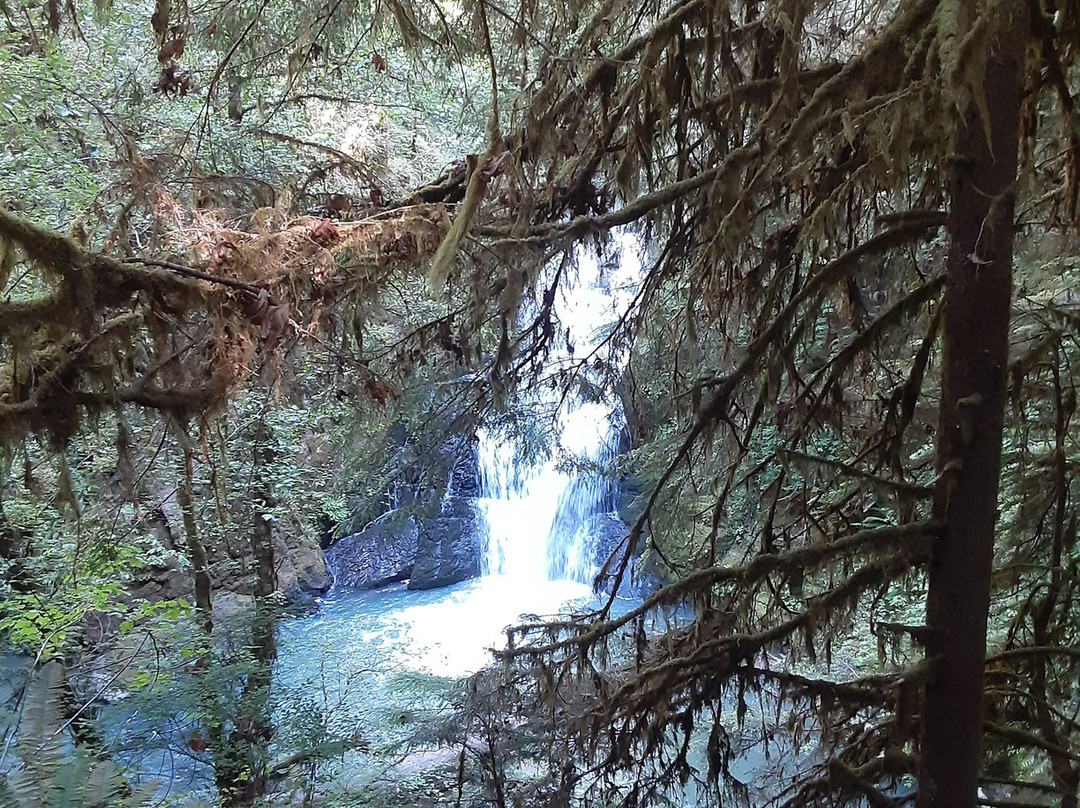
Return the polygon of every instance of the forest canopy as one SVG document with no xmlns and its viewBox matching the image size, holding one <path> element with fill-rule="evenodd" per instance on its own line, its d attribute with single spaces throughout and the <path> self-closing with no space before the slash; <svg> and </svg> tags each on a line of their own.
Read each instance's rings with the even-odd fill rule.
<svg viewBox="0 0 1080 808">
<path fill-rule="evenodd" d="M 275 791 L 274 722 L 266 702 L 275 652 L 273 600 L 287 522 L 324 535 L 362 527 L 396 486 L 446 486 L 446 445 L 494 421 L 543 433 L 544 419 L 524 414 L 522 391 L 550 384 L 565 398 L 618 397 L 629 446 L 610 472 L 640 485 L 627 533 L 596 578 L 599 592 L 647 571 L 659 587 L 625 613 L 605 597 L 593 612 L 512 628 L 498 666 L 477 676 L 464 709 L 459 778 L 444 790 L 460 804 L 469 738 L 481 737 L 476 804 L 659 805 L 693 792 L 700 804 L 771 800 L 773 805 L 1076 806 L 1080 796 L 1076 504 L 1077 217 L 1080 182 L 1076 6 L 1047 0 L 795 0 L 538 2 L 212 3 L 4 3 L 0 55 L 0 287 L 0 539 L 9 640 L 37 654 L 40 679 L 64 689 L 53 662 L 75 668 L 89 657 L 85 614 L 126 611 L 125 576 L 172 554 L 191 578 L 190 642 L 202 649 L 199 750 L 209 754 L 221 805 L 253 805 Z M 614 262 L 635 244 L 644 265 L 630 305 L 598 345 L 547 362 L 570 338 L 554 300 L 573 285 L 584 250 Z M 730 767 L 737 754 L 721 715 L 734 707 L 741 727 L 750 704 L 775 717 L 760 737 L 783 736 L 793 767 L 748 791 Z M 214 603 L 230 575 L 247 579 L 252 609 L 245 648 L 224 650 Z M 658 632 L 654 619 L 671 603 L 685 604 L 689 619 Z M 511 750 L 543 775 L 522 776 Z M 94 750 L 92 726 L 71 743 Z"/>
</svg>

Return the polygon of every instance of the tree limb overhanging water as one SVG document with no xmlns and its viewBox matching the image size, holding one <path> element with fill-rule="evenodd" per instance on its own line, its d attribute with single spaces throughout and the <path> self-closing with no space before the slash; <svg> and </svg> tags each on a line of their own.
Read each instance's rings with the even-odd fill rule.
<svg viewBox="0 0 1080 808">
<path fill-rule="evenodd" d="M 207 799 L 234 808 L 265 802 L 357 802 L 335 760 L 386 762 L 385 744 L 427 734 L 421 751 L 368 778 L 362 803 L 415 804 L 424 793 L 455 805 L 627 806 L 751 799 L 778 805 L 1078 805 L 1076 474 L 1078 133 L 1075 94 L 1080 25 L 1072 4 L 960 0 L 521 3 L 229 4 L 38 3 L 0 5 L 0 444 L 0 630 L 31 668 L 3 759 L 3 800 L 29 806 L 55 790 L 76 803 L 137 802 L 162 778 L 161 800 Z M 397 666 L 428 664 L 419 653 L 463 624 L 494 633 L 509 600 L 546 590 L 545 613 L 598 567 L 600 589 L 648 580 L 658 589 L 624 613 L 615 594 L 509 632 L 497 665 L 460 688 L 412 672 L 396 686 L 362 669 L 340 688 L 287 688 L 275 643 L 330 585 L 326 566 L 363 551 L 338 586 L 408 580 L 409 590 L 359 598 L 404 607 L 421 587 L 459 582 L 441 606 L 410 614 L 432 634 Z M 614 260 L 626 226 L 641 240 L 643 265 L 598 344 L 573 331 L 572 305 L 586 295 L 574 266 Z M 575 463 L 559 446 L 598 446 L 571 426 L 599 403 L 626 421 L 615 464 L 625 541 L 591 475 L 598 457 Z M 474 476 L 477 447 L 506 498 L 488 502 L 492 576 L 463 586 L 483 565 Z M 376 618 L 354 641 L 388 651 L 406 635 Z M 391 709 L 349 726 L 356 688 Z M 606 561 L 583 540 L 613 528 Z M 419 692 L 424 722 L 396 694 Z M 776 767 L 744 763 L 767 749 Z"/>
</svg>

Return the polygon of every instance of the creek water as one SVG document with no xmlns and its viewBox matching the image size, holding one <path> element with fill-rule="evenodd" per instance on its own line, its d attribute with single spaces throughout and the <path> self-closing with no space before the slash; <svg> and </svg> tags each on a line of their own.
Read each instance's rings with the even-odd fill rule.
<svg viewBox="0 0 1080 808">
<path fill-rule="evenodd" d="M 557 400 L 558 391 L 545 386 L 532 404 L 545 413 L 543 450 L 521 453 L 509 434 L 493 425 L 479 431 L 476 448 L 482 487 L 476 502 L 485 550 L 481 577 L 437 590 L 415 591 L 400 583 L 367 592 L 330 591 L 313 615 L 279 622 L 271 698 L 275 734 L 270 753 L 276 761 L 296 751 L 331 748 L 306 776 L 324 795 L 339 790 L 353 794 L 430 772 L 438 765 L 454 766 L 459 750 L 439 734 L 440 721 L 458 721 L 456 689 L 463 678 L 496 661 L 490 649 L 504 647 L 506 627 L 528 620 L 586 608 L 595 597 L 590 584 L 598 566 L 597 517 L 613 522 L 614 488 L 601 469 L 613 456 L 618 412 L 613 400 Z M 162 806 L 197 798 L 214 801 L 213 770 L 201 733 L 199 677 L 164 677 L 162 687 L 147 687 L 95 709 L 111 752 L 135 782 L 157 782 Z M 595 262 L 585 262 L 572 295 L 563 295 L 559 317 L 568 334 L 562 348 L 552 358 L 557 370 L 571 364 L 571 344 L 585 355 L 599 326 L 614 321 L 627 291 L 618 289 Z M 225 643 L 247 642 L 248 618 L 240 612 L 234 634 L 226 617 L 215 622 L 215 636 Z M 363 739 L 356 749 L 342 751 L 350 739 Z"/>
<path fill-rule="evenodd" d="M 589 463 L 590 468 L 610 456 L 610 412 L 600 404 L 588 404 L 568 411 L 558 433 L 559 452 L 533 464 L 520 463 L 514 445 L 482 430 L 478 448 L 482 486 L 476 507 L 480 515 L 485 551 L 482 577 L 449 587 L 416 592 L 401 584 L 369 592 L 332 593 L 321 601 L 318 614 L 284 624 L 280 639 L 283 669 L 295 675 L 331 657 L 336 668 L 345 669 L 355 664 L 369 667 L 376 660 L 390 668 L 453 678 L 469 674 L 494 661 L 489 649 L 502 645 L 504 629 L 527 615 L 553 615 L 565 609 L 585 606 L 593 597 L 591 583 L 597 569 L 595 538 L 590 532 L 596 518 L 613 507 L 612 486 L 597 474 L 565 467 L 567 453 Z"/>
<path fill-rule="evenodd" d="M 360 800 L 373 786 L 385 788 L 437 771 L 455 770 L 461 743 L 447 742 L 455 733 L 445 722 L 461 721 L 457 687 L 463 678 L 495 662 L 492 650 L 504 646 L 507 626 L 589 607 L 596 598 L 590 584 L 608 547 L 601 545 L 598 526 L 614 524 L 615 488 L 602 470 L 614 456 L 618 409 L 613 400 L 576 401 L 546 387 L 530 403 L 547 414 L 545 450 L 524 454 L 507 433 L 492 425 L 478 432 L 477 453 L 482 488 L 476 502 L 485 547 L 481 577 L 440 589 L 413 591 L 403 583 L 359 593 L 332 590 L 320 603 L 316 614 L 279 623 L 272 693 L 275 733 L 271 755 L 277 760 L 297 749 L 317 749 L 329 742 L 334 750 L 308 771 L 309 782 L 326 796 L 345 793 Z M 102 717 L 131 768 L 161 780 L 163 801 L 174 794 L 213 796 L 212 771 L 204 757 L 176 751 L 176 737 L 191 749 L 191 733 L 198 728 L 196 712 L 143 716 L 138 708 L 123 700 Z M 595 344 L 597 328 L 614 321 L 634 284 L 618 289 L 594 261 L 583 261 L 577 287 L 560 301 L 559 320 L 567 330 L 565 345 L 550 361 L 571 365 L 571 344 L 583 353 Z M 771 767 L 755 749 L 740 749 L 733 767 L 749 782 Z M 164 719 L 172 742 L 157 746 Z M 633 598 L 616 601 L 616 613 L 639 602 Z M 681 804 L 696 805 L 696 795 L 688 789 Z M 353 749 L 340 746 L 341 739 L 362 739 Z M 704 755 L 704 735 L 693 751 L 695 759 Z M 680 620 L 686 616 L 675 613 L 660 618 Z M 641 271 L 631 263 L 631 277 Z"/>
<path fill-rule="evenodd" d="M 535 394 L 536 410 L 554 413 L 547 433 L 549 450 L 530 460 L 506 434 L 493 427 L 477 432 L 482 495 L 475 504 L 482 518 L 485 547 L 482 577 L 441 589 L 413 592 L 402 584 L 367 592 L 329 593 L 316 615 L 284 624 L 280 630 L 276 686 L 279 702 L 295 713 L 297 704 L 309 704 L 331 734 L 343 738 L 358 727 L 384 753 L 344 755 L 334 776 L 360 790 L 375 781 L 391 782 L 435 764 L 454 765 L 449 748 L 436 738 L 418 741 L 415 729 L 446 711 L 449 684 L 496 661 L 490 650 L 504 646 L 506 626 L 588 607 L 595 598 L 590 585 L 607 548 L 597 546 L 598 518 L 613 519 L 616 491 L 602 470 L 615 455 L 614 428 L 620 416 L 612 400 L 584 402 L 558 401 L 544 392 Z M 566 348 L 548 361 L 572 365 L 573 346 L 584 351 L 596 343 L 598 327 L 614 322 L 628 302 L 634 283 L 619 288 L 593 260 L 584 260 L 577 287 L 556 306 L 566 331 Z M 790 775 L 791 749 L 773 759 L 768 749 L 779 751 L 776 741 L 764 744 L 759 740 L 735 744 L 732 772 L 746 784 L 777 785 Z M 691 746 L 691 759 L 704 770 L 706 733 L 699 729 Z M 747 696 L 751 723 L 765 721 L 765 712 L 755 695 Z M 725 708 L 724 724 L 740 739 L 733 706 Z M 698 795 L 691 785 L 677 802 L 698 805 Z M 640 277 L 640 265 L 632 262 L 623 279 Z M 631 598 L 616 603 L 616 613 L 640 601 Z M 686 619 L 678 608 L 661 621 Z M 286 732 L 290 716 L 281 714 L 279 723 Z"/>
</svg>

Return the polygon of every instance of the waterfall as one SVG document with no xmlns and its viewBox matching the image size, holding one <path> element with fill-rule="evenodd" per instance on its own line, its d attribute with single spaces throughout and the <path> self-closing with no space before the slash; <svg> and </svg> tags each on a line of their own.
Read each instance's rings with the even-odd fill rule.
<svg viewBox="0 0 1080 808">
<path fill-rule="evenodd" d="M 283 623 L 277 676 L 299 682 L 324 675 L 325 670 L 360 673 L 371 686 L 363 695 L 377 701 L 393 696 L 385 691 L 386 672 L 421 671 L 442 676 L 465 676 L 492 662 L 489 649 L 505 645 L 505 627 L 521 623 L 523 615 L 556 615 L 568 608 L 584 610 L 594 597 L 591 586 L 597 565 L 625 536 L 626 526 L 610 513 L 615 510 L 615 488 L 605 468 L 614 457 L 621 417 L 615 396 L 597 401 L 605 380 L 595 375 L 599 369 L 617 376 L 625 361 L 616 342 L 599 347 L 597 334 L 628 315 L 642 277 L 640 240 L 618 235 L 607 263 L 601 265 L 594 252 L 581 251 L 570 290 L 562 285 L 555 301 L 559 338 L 546 360 L 544 382 L 510 404 L 513 412 L 477 432 L 481 488 L 477 503 L 485 546 L 484 575 L 446 588 L 417 591 L 396 587 L 347 594 L 323 603 L 318 617 Z M 521 451 L 514 433 L 525 433 L 531 446 L 545 446 L 541 451 Z M 562 386 L 574 378 L 584 383 L 566 392 Z M 579 401 L 574 394 L 587 387 L 590 401 Z M 322 655 L 329 647 L 333 656 L 325 666 Z M 507 429 L 506 421 L 524 429 Z"/>
<path fill-rule="evenodd" d="M 479 452 L 482 497 L 480 501 L 486 532 L 485 574 L 498 574 L 525 581 L 547 581 L 568 580 L 589 584 L 596 572 L 596 544 L 591 522 L 593 516 L 613 509 L 612 485 L 598 470 L 613 456 L 610 404 L 589 403 L 559 409 L 556 425 L 556 445 L 549 458 L 536 462 L 523 462 L 514 443 L 486 430 L 480 433 Z"/>
<path fill-rule="evenodd" d="M 615 425 L 622 418 L 614 395 L 604 402 L 575 403 L 570 396 L 561 397 L 561 371 L 588 374 L 587 363 L 579 362 L 598 342 L 597 334 L 624 315 L 636 294 L 642 271 L 639 239 L 626 233 L 614 237 L 615 248 L 603 263 L 593 251 L 582 248 L 576 256 L 577 272 L 572 284 L 560 287 L 554 306 L 559 325 L 565 329 L 566 341 L 550 352 L 546 362 L 551 380 L 559 378 L 560 384 L 543 385 L 527 398 L 537 418 L 552 418 L 552 450 L 545 460 L 524 459 L 514 441 L 501 431 L 489 429 L 478 432 L 482 487 L 481 510 L 485 523 L 487 543 L 484 573 L 526 582 L 561 581 L 591 583 L 604 548 L 598 546 L 599 515 L 615 510 L 613 483 L 602 471 L 615 454 Z M 605 347 L 607 360 L 618 366 L 626 359 Z"/>
</svg>

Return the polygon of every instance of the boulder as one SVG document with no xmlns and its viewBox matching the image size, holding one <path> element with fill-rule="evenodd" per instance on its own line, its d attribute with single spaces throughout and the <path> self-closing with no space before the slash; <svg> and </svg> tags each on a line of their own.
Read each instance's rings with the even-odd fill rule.
<svg viewBox="0 0 1080 808">
<path fill-rule="evenodd" d="M 223 591 L 215 594 L 212 600 L 212 608 L 214 617 L 220 619 L 232 618 L 242 614 L 253 605 L 254 599 L 251 595 L 227 591 Z"/>
<path fill-rule="evenodd" d="M 417 552 L 408 585 L 410 589 L 430 589 L 446 586 L 478 576 L 481 572 L 483 543 L 480 533 L 480 518 L 474 499 L 463 497 L 448 497 L 437 516 L 419 522 Z"/>
<path fill-rule="evenodd" d="M 325 553 L 327 566 L 333 571 L 335 587 L 346 589 L 370 589 L 405 580 L 411 576 L 418 548 L 418 528 L 414 518 L 403 519 L 384 518 L 372 523 L 360 532 L 340 539 Z"/>
<path fill-rule="evenodd" d="M 306 602 L 313 595 L 321 594 L 329 589 L 331 581 L 318 537 L 308 535 L 300 524 L 296 523 L 282 525 L 274 525 L 274 555 L 276 586 L 291 602 Z"/>
</svg>

